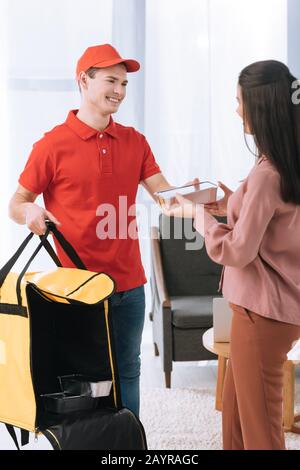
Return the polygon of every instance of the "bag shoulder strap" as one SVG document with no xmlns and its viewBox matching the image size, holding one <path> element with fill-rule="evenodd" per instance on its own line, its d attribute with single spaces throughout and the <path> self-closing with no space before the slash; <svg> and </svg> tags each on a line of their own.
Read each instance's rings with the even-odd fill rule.
<svg viewBox="0 0 300 470">
<path fill-rule="evenodd" d="M 26 429 L 21 429 L 21 446 L 27 445 L 29 442 L 29 431 L 25 430 Z"/>
<path fill-rule="evenodd" d="M 20 449 L 17 438 L 15 430 L 13 426 L 9 424 L 5 424 L 7 430 L 13 440 L 15 445 L 18 451 Z"/>
<path fill-rule="evenodd" d="M 19 444 L 17 438 L 16 432 L 13 426 L 9 424 L 5 424 L 6 428 L 14 442 L 15 446 L 16 446 L 17 450 L 20 450 Z M 27 445 L 29 442 L 29 431 L 25 430 L 26 429 L 21 429 L 21 446 Z"/>
</svg>

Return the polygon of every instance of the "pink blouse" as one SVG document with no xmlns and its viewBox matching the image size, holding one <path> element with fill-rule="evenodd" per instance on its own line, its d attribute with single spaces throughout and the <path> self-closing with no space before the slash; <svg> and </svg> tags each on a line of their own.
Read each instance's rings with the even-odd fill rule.
<svg viewBox="0 0 300 470">
<path fill-rule="evenodd" d="M 283 322 L 300 325 L 300 205 L 283 202 L 280 191 L 280 176 L 278 172 L 266 158 L 261 158 L 237 190 L 229 197 L 227 211 L 227 224 L 218 223 L 216 219 L 205 211 L 204 218 L 205 242 L 207 251 L 212 260 L 225 266 L 220 283 L 220 287 L 226 300 L 269 318 Z M 201 226 L 201 214 L 198 209 L 194 224 L 196 229 Z"/>
</svg>

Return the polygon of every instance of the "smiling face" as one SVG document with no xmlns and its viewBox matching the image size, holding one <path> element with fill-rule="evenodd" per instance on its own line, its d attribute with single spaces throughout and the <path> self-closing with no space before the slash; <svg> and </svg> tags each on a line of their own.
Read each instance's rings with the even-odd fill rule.
<svg viewBox="0 0 300 470">
<path fill-rule="evenodd" d="M 81 72 L 79 79 L 83 101 L 90 107 L 104 116 L 112 114 L 118 111 L 120 105 L 126 95 L 126 87 L 128 82 L 127 77 L 127 71 L 124 64 L 118 64 L 113 66 L 97 70 L 91 78 L 86 72 Z"/>
</svg>

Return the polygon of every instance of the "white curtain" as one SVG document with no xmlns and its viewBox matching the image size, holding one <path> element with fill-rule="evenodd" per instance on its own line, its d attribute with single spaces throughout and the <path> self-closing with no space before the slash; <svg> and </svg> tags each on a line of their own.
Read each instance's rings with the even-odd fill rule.
<svg viewBox="0 0 300 470">
<path fill-rule="evenodd" d="M 148 0 L 146 14 L 146 83 L 145 130 L 163 170 L 173 183 L 181 184 L 197 175 L 202 179 L 222 180 L 234 189 L 240 180 L 246 175 L 253 164 L 253 158 L 245 147 L 241 122 L 235 112 L 236 106 L 236 87 L 239 73 L 243 67 L 257 60 L 270 59 L 287 60 L 287 0 L 253 0 L 250 5 L 238 0 L 189 0 L 185 2 L 170 0 Z"/>
<path fill-rule="evenodd" d="M 16 225 L 7 218 L 7 203 L 17 185 L 17 178 L 27 160 L 32 144 L 48 130 L 65 119 L 69 109 L 79 106 L 79 96 L 74 78 L 74 70 L 77 59 L 87 46 L 111 41 L 124 56 L 138 58 L 143 68 L 139 74 L 129 74 L 128 97 L 115 119 L 126 125 L 132 125 L 144 132 L 165 175 L 172 184 L 182 184 L 196 176 L 202 179 L 221 180 L 234 189 L 253 164 L 253 158 L 244 145 L 241 121 L 235 113 L 236 84 L 240 70 L 253 61 L 272 58 L 287 62 L 287 0 L 254 0 L 248 5 L 238 0 L 98 0 L 54 0 L 46 3 L 36 0 L 1 0 L 0 5 L 0 74 L 1 164 L 1 203 L 0 260 L 2 264 L 26 235 L 28 229 Z M 149 211 L 140 210 L 141 249 L 146 271 L 149 277 L 149 242 L 148 238 Z M 141 189 L 138 200 L 150 208 L 150 200 Z M 38 261 L 39 270 L 52 265 L 46 256 Z M 152 223 L 157 222 L 157 210 L 152 218 Z"/>
<path fill-rule="evenodd" d="M 210 176 L 210 119 L 209 28 L 208 1 L 190 0 L 185 2 L 170 0 L 148 0 L 146 12 L 146 78 L 145 131 L 164 172 L 171 182 L 178 185 L 197 175 L 206 178 Z"/>
</svg>

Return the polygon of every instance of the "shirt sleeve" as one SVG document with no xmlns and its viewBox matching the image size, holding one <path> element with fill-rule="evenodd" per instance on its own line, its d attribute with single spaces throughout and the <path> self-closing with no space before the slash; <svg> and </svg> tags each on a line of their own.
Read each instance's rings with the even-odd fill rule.
<svg viewBox="0 0 300 470">
<path fill-rule="evenodd" d="M 276 209 L 280 203 L 280 186 L 279 175 L 274 172 L 263 171 L 259 171 L 248 179 L 246 191 L 243 198 L 242 205 L 236 224 L 232 227 L 226 224 L 218 223 L 217 220 L 205 211 L 204 218 L 204 224 L 205 242 L 207 251 L 212 260 L 219 264 L 234 267 L 243 268 L 255 259 L 258 254 L 261 243 L 269 223 L 274 215 Z M 201 222 L 200 217 L 200 211 L 197 211 L 195 219 L 195 228 L 200 227 Z"/>
<path fill-rule="evenodd" d="M 156 162 L 155 158 L 147 141 L 143 135 L 144 143 L 144 149 L 142 166 L 141 171 L 140 181 L 143 181 L 148 178 L 156 174 L 161 172 L 161 170 L 159 166 Z"/>
<path fill-rule="evenodd" d="M 49 147 L 45 141 L 45 139 L 42 139 L 34 144 L 30 155 L 24 169 L 19 178 L 18 182 L 28 190 L 36 194 L 40 194 L 45 191 L 51 182 L 54 176 L 54 170 L 53 159 Z"/>
</svg>

